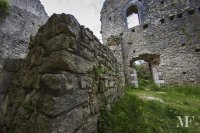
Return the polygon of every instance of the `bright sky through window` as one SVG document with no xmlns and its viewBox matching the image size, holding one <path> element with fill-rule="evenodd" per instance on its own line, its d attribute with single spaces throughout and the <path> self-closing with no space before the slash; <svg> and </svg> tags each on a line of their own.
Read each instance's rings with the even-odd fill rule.
<svg viewBox="0 0 200 133">
<path fill-rule="evenodd" d="M 131 28 L 136 26 L 140 24 L 139 23 L 138 14 L 133 13 L 133 14 L 127 17 L 127 20 L 128 28 Z"/>
</svg>

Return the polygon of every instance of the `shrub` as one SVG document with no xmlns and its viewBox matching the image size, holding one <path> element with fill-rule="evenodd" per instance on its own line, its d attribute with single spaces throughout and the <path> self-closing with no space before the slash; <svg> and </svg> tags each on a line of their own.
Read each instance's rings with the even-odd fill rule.
<svg viewBox="0 0 200 133">
<path fill-rule="evenodd" d="M 8 9 L 9 5 L 8 0 L 0 0 L 0 9 L 4 11 L 6 11 Z"/>
</svg>

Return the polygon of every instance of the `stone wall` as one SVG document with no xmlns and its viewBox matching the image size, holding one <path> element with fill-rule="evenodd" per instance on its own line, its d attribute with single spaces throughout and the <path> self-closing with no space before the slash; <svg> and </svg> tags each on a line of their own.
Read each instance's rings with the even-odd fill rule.
<svg viewBox="0 0 200 133">
<path fill-rule="evenodd" d="M 103 42 L 106 43 L 107 39 L 112 35 L 118 35 L 122 32 L 126 31 L 128 29 L 127 18 L 127 12 L 128 8 L 134 5 L 136 5 L 138 9 L 138 13 L 140 24 L 142 25 L 150 23 L 159 23 L 162 18 L 171 17 L 173 17 L 185 11 L 189 11 L 194 8 L 199 8 L 200 6 L 200 1 L 196 0 L 147 0 L 149 1 L 143 0 L 106 0 L 104 3 L 101 13 L 101 18 L 102 26 L 101 30 L 103 39 Z"/>
<path fill-rule="evenodd" d="M 42 5 L 39 0 L 28 0 L 24 1 L 18 0 L 9 0 L 9 8 L 7 12 L 4 12 L 0 11 L 0 17 L 1 15 L 0 22 L 0 60 L 7 59 L 7 58 L 11 59 L 16 58 L 24 58 L 27 52 L 28 48 L 29 39 L 31 35 L 35 35 L 39 27 L 45 23 L 48 18 L 43 6 Z"/>
<path fill-rule="evenodd" d="M 200 41 L 199 37 L 200 33 L 200 5 L 199 1 L 193 1 L 185 0 L 181 1 L 177 0 L 169 1 L 160 1 L 156 0 L 144 1 L 137 0 L 127 1 L 129 0 L 122 1 L 118 1 L 119 3 L 117 5 L 117 0 L 111 1 L 106 1 L 103 8 L 101 14 L 103 39 L 106 44 L 111 47 L 122 47 L 121 52 L 111 49 L 114 53 L 121 53 L 121 57 L 115 56 L 119 59 L 123 59 L 124 72 L 126 79 L 126 83 L 135 83 L 136 81 L 131 80 L 131 75 L 138 75 L 132 72 L 132 62 L 139 60 L 145 60 L 151 64 L 152 73 L 154 80 L 158 85 L 164 84 L 200 84 Z M 133 5 L 137 5 L 140 22 L 140 25 L 132 28 L 128 29 L 125 15 L 127 8 Z M 111 42 L 108 40 L 112 40 L 113 36 L 116 38 L 122 38 L 120 43 L 114 40 Z M 109 16 L 113 16 L 110 19 Z"/>
<path fill-rule="evenodd" d="M 147 29 L 143 29 L 143 26 L 139 26 L 131 29 L 125 32 L 124 33 L 124 44 L 127 48 L 127 66 L 130 66 L 130 62 L 136 58 L 142 55 L 147 54 L 151 55 L 155 54 L 160 56 L 159 63 L 157 67 L 162 74 L 166 84 L 200 84 L 200 38 L 199 40 L 200 34 L 200 23 L 199 25 L 200 17 L 200 13 L 198 9 L 193 9 L 197 12 L 192 15 L 188 15 L 188 12 L 183 12 L 183 17 L 179 18 L 175 17 L 174 20 L 169 20 L 169 18 L 165 18 L 165 23 L 161 24 L 149 24 Z M 139 58 L 144 60 L 145 58 Z"/>
<path fill-rule="evenodd" d="M 30 40 L 28 39 L 33 35 L 35 35 L 39 27 L 45 23 L 48 18 L 43 6 L 42 5 L 39 0 L 27 0 L 23 1 L 19 0 L 9 0 L 9 7 L 7 11 L 5 12 L 0 9 L 0 101 L 1 99 L 0 106 L 0 114 L 2 113 L 1 108 L 2 110 L 1 104 L 5 99 L 4 95 L 5 96 L 8 90 L 6 90 L 6 86 L 9 85 L 10 80 L 11 78 L 14 73 L 12 69 L 10 72 L 10 68 L 7 72 L 6 66 L 12 66 L 12 68 L 16 69 L 14 65 L 15 60 L 21 58 L 25 58 L 26 54 L 28 51 L 28 44 Z"/>
<path fill-rule="evenodd" d="M 105 107 L 109 108 L 118 98 L 122 92 L 121 76 L 118 69 L 119 68 L 119 64 L 109 49 L 100 43 L 90 30 L 80 26 L 76 19 L 72 16 L 63 14 L 59 15 L 54 14 L 52 17 L 50 17 L 46 24 L 40 28 L 36 36 L 31 41 L 29 47 L 29 52 L 26 58 L 18 64 L 19 68 L 12 83 L 9 87 L 9 93 L 7 97 L 6 107 L 4 111 L 4 116 L 1 123 L 1 131 L 5 133 L 9 132 L 32 133 L 93 133 L 97 132 L 97 119 L 99 114 L 100 108 Z"/>
</svg>

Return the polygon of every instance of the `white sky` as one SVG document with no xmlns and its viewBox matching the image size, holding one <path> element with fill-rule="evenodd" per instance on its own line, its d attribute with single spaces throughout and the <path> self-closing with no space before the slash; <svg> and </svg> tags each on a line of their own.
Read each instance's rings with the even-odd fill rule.
<svg viewBox="0 0 200 133">
<path fill-rule="evenodd" d="M 50 16 L 54 13 L 60 14 L 61 13 L 71 14 L 74 15 L 81 25 L 83 25 L 91 29 L 96 36 L 100 39 L 101 39 L 100 29 L 101 29 L 100 17 L 100 13 L 104 0 L 41 0 L 41 2 L 43 5 L 48 15 Z"/>
</svg>

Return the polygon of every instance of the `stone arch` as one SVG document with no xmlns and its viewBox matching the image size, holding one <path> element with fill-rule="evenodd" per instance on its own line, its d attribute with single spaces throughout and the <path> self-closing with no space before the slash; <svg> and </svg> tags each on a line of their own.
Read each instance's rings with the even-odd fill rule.
<svg viewBox="0 0 200 133">
<path fill-rule="evenodd" d="M 148 62 L 150 71 L 154 82 L 156 84 L 159 86 L 164 83 L 163 77 L 162 76 L 162 72 L 159 68 L 160 60 L 160 55 L 156 54 L 152 54 L 146 53 L 144 54 L 142 54 L 137 57 L 131 59 L 130 62 L 130 76 L 131 76 L 130 78 L 131 82 L 134 86 L 138 87 L 138 80 L 137 73 L 136 69 L 132 66 L 133 62 L 140 60 L 145 60 L 143 61 Z"/>
<path fill-rule="evenodd" d="M 126 28 L 131 28 L 135 26 L 139 25 L 140 21 L 139 14 L 138 1 L 136 0 L 131 0 L 129 1 L 124 5 L 122 13 L 123 14 L 124 24 Z M 132 22 L 132 20 L 134 19 L 137 21 Z M 131 25 L 130 22 L 131 22 L 133 23 Z M 129 21 L 130 19 L 131 21 Z"/>
</svg>

